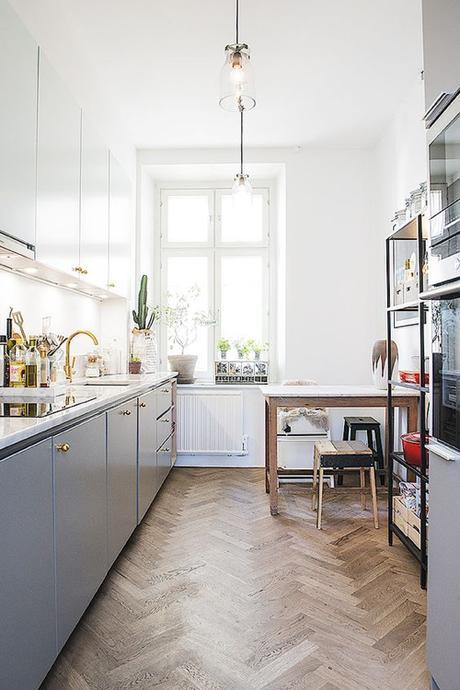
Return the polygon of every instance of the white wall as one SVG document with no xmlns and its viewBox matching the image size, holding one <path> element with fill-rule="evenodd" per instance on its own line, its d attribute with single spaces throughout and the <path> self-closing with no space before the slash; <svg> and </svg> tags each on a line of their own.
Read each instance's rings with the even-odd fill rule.
<svg viewBox="0 0 460 690">
<path fill-rule="evenodd" d="M 424 112 L 424 103 L 423 82 L 417 78 L 408 90 L 406 98 L 400 105 L 391 121 L 385 129 L 372 154 L 373 159 L 375 212 L 373 230 L 378 238 L 380 248 L 379 253 L 379 285 L 378 300 L 380 319 L 380 337 L 385 337 L 384 309 L 385 305 L 384 280 L 385 271 L 384 262 L 384 239 L 391 231 L 390 221 L 396 210 L 404 208 L 405 200 L 420 183 L 427 180 L 426 134 L 422 119 Z M 394 338 L 398 345 L 400 360 L 400 368 L 410 367 L 410 356 L 418 353 L 418 331 L 416 326 L 394 329 Z"/>
<path fill-rule="evenodd" d="M 51 326 L 52 332 L 67 335 L 73 331 L 79 329 L 92 330 L 99 338 L 101 331 L 101 303 L 93 298 L 78 295 L 68 290 L 41 283 L 35 280 L 13 274 L 5 270 L 0 270 L 0 334 L 6 333 L 6 320 L 10 307 L 22 312 L 24 319 L 24 329 L 28 335 L 42 334 L 42 318 L 50 315 L 52 319 Z M 90 341 L 83 338 L 76 338 L 74 351 L 78 354 L 92 349 Z"/>
</svg>

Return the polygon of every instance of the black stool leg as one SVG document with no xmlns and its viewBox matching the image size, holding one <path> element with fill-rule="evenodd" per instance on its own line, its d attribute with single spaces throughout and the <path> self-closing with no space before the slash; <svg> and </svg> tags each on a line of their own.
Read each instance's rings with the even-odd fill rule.
<svg viewBox="0 0 460 690">
<path fill-rule="evenodd" d="M 378 466 L 379 470 L 384 470 L 384 457 L 381 438 L 380 427 L 374 430 L 375 437 L 376 451 Z M 380 482 L 382 486 L 385 484 L 385 477 L 383 473 L 380 476 Z"/>
<path fill-rule="evenodd" d="M 344 420 L 343 435 L 343 440 L 348 440 L 349 438 L 349 426 L 346 420 Z M 343 483 L 343 473 L 339 473 L 338 475 L 337 473 L 337 485 L 342 487 Z"/>
</svg>

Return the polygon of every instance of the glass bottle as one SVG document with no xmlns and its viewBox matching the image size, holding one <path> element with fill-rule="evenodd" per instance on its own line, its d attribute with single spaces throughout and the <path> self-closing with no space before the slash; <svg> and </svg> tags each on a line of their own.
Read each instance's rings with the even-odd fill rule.
<svg viewBox="0 0 460 690">
<path fill-rule="evenodd" d="M 30 345 L 26 352 L 25 361 L 26 368 L 25 371 L 25 377 L 26 387 L 34 388 L 38 388 L 38 373 L 40 366 L 40 355 L 37 346 L 37 337 L 30 337 Z"/>
<path fill-rule="evenodd" d="M 9 367 L 9 371 L 10 375 L 9 382 L 10 387 L 21 388 L 25 387 L 25 361 L 26 349 L 22 343 L 22 339 L 17 338 L 15 345 L 12 348 L 9 354 L 9 358 L 10 362 Z"/>
<path fill-rule="evenodd" d="M 5 388 L 8 384 L 7 373 L 8 364 L 7 339 L 5 335 L 0 335 L 0 386 Z"/>
<path fill-rule="evenodd" d="M 39 388 L 50 388 L 50 371 L 49 360 L 47 354 L 47 349 L 45 345 L 41 345 L 39 348 L 40 361 L 39 384 Z"/>
</svg>

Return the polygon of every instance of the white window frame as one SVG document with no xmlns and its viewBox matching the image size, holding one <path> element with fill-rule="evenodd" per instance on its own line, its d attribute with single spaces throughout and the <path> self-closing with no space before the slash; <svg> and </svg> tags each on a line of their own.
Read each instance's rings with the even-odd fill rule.
<svg viewBox="0 0 460 690">
<path fill-rule="evenodd" d="M 211 313 L 216 318 L 216 325 L 208 327 L 208 371 L 196 371 L 197 379 L 212 381 L 214 376 L 214 361 L 216 357 L 216 344 L 221 335 L 220 303 L 221 297 L 221 256 L 262 256 L 264 268 L 264 294 L 266 298 L 266 309 L 263 316 L 263 340 L 269 342 L 270 378 L 273 378 L 275 355 L 274 341 L 275 327 L 273 311 L 270 306 L 273 302 L 273 285 L 275 278 L 271 270 L 273 263 L 273 248 L 271 227 L 273 219 L 273 210 L 271 206 L 272 187 L 268 184 L 253 185 L 254 192 L 263 194 L 263 239 L 257 242 L 221 242 L 221 200 L 223 195 L 231 194 L 231 188 L 224 187 L 211 183 L 175 184 L 159 183 L 157 187 L 158 192 L 159 210 L 156 216 L 158 221 L 155 244 L 159 260 L 156 264 L 160 275 L 157 283 L 160 294 L 160 306 L 167 304 L 167 260 L 169 256 L 208 256 L 209 305 Z M 169 242 L 167 238 L 167 196 L 178 195 L 209 195 L 210 227 L 207 242 L 195 242 L 185 243 Z M 160 327 L 160 359 L 165 369 L 169 351 L 166 327 Z"/>
</svg>

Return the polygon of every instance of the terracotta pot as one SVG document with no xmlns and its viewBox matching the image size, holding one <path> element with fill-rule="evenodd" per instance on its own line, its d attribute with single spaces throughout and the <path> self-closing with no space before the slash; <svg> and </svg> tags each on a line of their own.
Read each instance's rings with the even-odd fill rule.
<svg viewBox="0 0 460 690">
<path fill-rule="evenodd" d="M 178 372 L 177 383 L 188 384 L 194 383 L 195 379 L 194 374 L 196 364 L 198 357 L 195 355 L 170 355 L 168 358 L 170 370 Z"/>
</svg>

